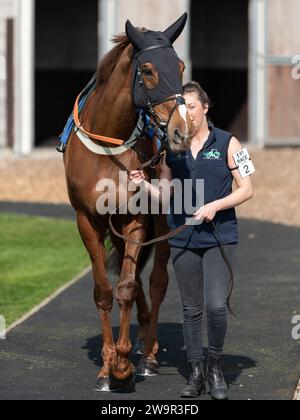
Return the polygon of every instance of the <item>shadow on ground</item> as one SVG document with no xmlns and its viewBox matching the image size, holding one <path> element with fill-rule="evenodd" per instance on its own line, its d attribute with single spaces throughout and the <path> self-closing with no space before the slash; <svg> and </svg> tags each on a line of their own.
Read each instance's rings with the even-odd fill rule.
<svg viewBox="0 0 300 420">
<path fill-rule="evenodd" d="M 158 376 L 139 380 L 134 395 L 98 394 L 93 390 L 101 362 L 100 355 L 101 338 L 98 334 L 99 328 L 98 319 L 93 300 L 93 279 L 90 273 L 29 319 L 8 334 L 7 340 L 0 340 L 0 399 L 52 399 L 135 400 L 177 399 L 189 373 L 183 344 L 181 304 L 173 269 L 169 263 L 170 282 L 167 296 L 161 308 L 159 330 L 161 372 Z M 292 317 L 300 313 L 300 284 L 299 280 L 300 266 L 300 229 L 252 220 L 240 220 L 240 244 L 238 254 L 238 264 L 235 277 L 235 290 L 232 298 L 233 308 L 238 318 L 229 317 L 229 325 L 225 348 L 225 373 L 230 386 L 231 400 L 257 399 L 262 400 L 291 400 L 300 376 L 300 341 L 292 338 Z M 150 259 L 142 275 L 147 295 L 152 263 Z M 112 315 L 113 332 L 116 338 L 118 332 L 119 312 L 116 303 Z M 135 324 L 136 314 L 134 309 L 132 316 L 131 334 L 133 342 L 137 334 L 137 328 Z M 52 217 L 66 210 L 48 207 L 42 210 Z M 111 280 L 114 285 L 116 280 L 110 273 Z M 138 363 L 138 358 L 134 355 L 133 362 Z M 25 213 L 24 208 L 18 208 L 19 212 Z"/>
<path fill-rule="evenodd" d="M 183 338 L 182 325 L 173 323 L 161 323 L 159 326 L 159 336 L 160 350 L 158 354 L 158 359 L 163 373 L 167 370 L 177 371 L 183 378 L 188 379 L 190 371 L 186 359 L 186 355 Z M 240 375 L 245 371 L 256 367 L 257 363 L 255 360 L 244 356 L 225 354 L 224 359 L 224 372 L 226 376 L 227 383 L 230 385 L 236 382 Z M 102 368 L 102 359 L 99 350 L 102 346 L 102 336 L 97 336 L 87 339 L 86 345 L 82 348 L 87 351 L 87 356 L 89 360 L 95 364 L 98 368 Z M 131 342 L 135 344 L 138 328 L 134 324 L 131 328 Z M 130 359 L 136 367 L 141 357 L 141 356 L 132 354 Z M 117 341 L 119 330 L 118 326 L 113 329 L 114 340 Z M 136 384 L 145 380 L 145 378 L 140 377 L 136 377 Z M 207 347 L 203 353 L 207 359 Z"/>
</svg>

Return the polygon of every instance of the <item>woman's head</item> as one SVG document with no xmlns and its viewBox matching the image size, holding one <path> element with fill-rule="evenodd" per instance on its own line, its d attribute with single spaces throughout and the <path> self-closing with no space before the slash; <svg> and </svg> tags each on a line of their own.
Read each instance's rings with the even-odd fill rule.
<svg viewBox="0 0 300 420">
<path fill-rule="evenodd" d="M 202 88 L 199 83 L 192 81 L 183 86 L 183 95 L 185 99 L 190 118 L 193 123 L 195 127 L 196 132 L 202 128 L 204 122 L 207 122 L 207 114 L 211 105 L 210 99 L 207 94 Z"/>
</svg>

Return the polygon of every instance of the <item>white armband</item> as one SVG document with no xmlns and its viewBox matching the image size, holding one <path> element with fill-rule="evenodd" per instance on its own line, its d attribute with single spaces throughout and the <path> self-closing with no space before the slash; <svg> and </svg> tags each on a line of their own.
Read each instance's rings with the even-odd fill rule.
<svg viewBox="0 0 300 420">
<path fill-rule="evenodd" d="M 247 177 L 256 172 L 255 168 L 252 161 L 248 151 L 246 147 L 240 151 L 234 154 L 233 157 L 236 165 L 236 169 L 238 169 L 241 176 L 243 178 Z"/>
</svg>

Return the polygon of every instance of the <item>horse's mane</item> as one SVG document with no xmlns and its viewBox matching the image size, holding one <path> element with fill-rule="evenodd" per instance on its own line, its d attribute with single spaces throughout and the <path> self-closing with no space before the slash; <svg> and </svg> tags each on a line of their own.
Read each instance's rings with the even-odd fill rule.
<svg viewBox="0 0 300 420">
<path fill-rule="evenodd" d="M 109 52 L 102 59 L 99 64 L 97 72 L 97 86 L 98 86 L 107 82 L 109 78 L 120 58 L 124 50 L 129 46 L 130 42 L 125 34 L 121 34 L 113 37 L 112 42 L 117 45 Z"/>
<path fill-rule="evenodd" d="M 97 75 L 97 86 L 98 86 L 107 82 L 109 78 L 120 58 L 125 49 L 131 44 L 126 34 L 120 34 L 113 36 L 112 41 L 115 44 L 117 44 L 111 51 L 106 54 L 100 62 L 98 66 Z M 142 32 L 148 32 L 148 29 L 144 27 L 138 29 Z"/>
</svg>

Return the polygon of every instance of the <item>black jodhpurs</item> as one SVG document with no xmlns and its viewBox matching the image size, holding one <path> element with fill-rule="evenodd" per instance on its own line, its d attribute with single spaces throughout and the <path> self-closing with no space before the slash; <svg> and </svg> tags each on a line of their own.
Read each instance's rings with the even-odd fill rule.
<svg viewBox="0 0 300 420">
<path fill-rule="evenodd" d="M 226 303 L 230 285 L 230 273 L 222 255 L 219 247 L 200 249 L 186 249 L 171 247 L 171 254 L 172 261 L 180 291 L 183 307 L 183 324 L 184 336 L 187 352 L 187 357 L 189 362 L 203 360 L 203 314 L 205 309 L 207 316 L 208 344 L 208 355 L 217 358 L 223 356 L 223 350 L 227 328 L 227 308 Z M 237 244 L 226 244 L 224 249 L 234 271 L 236 259 Z"/>
</svg>

